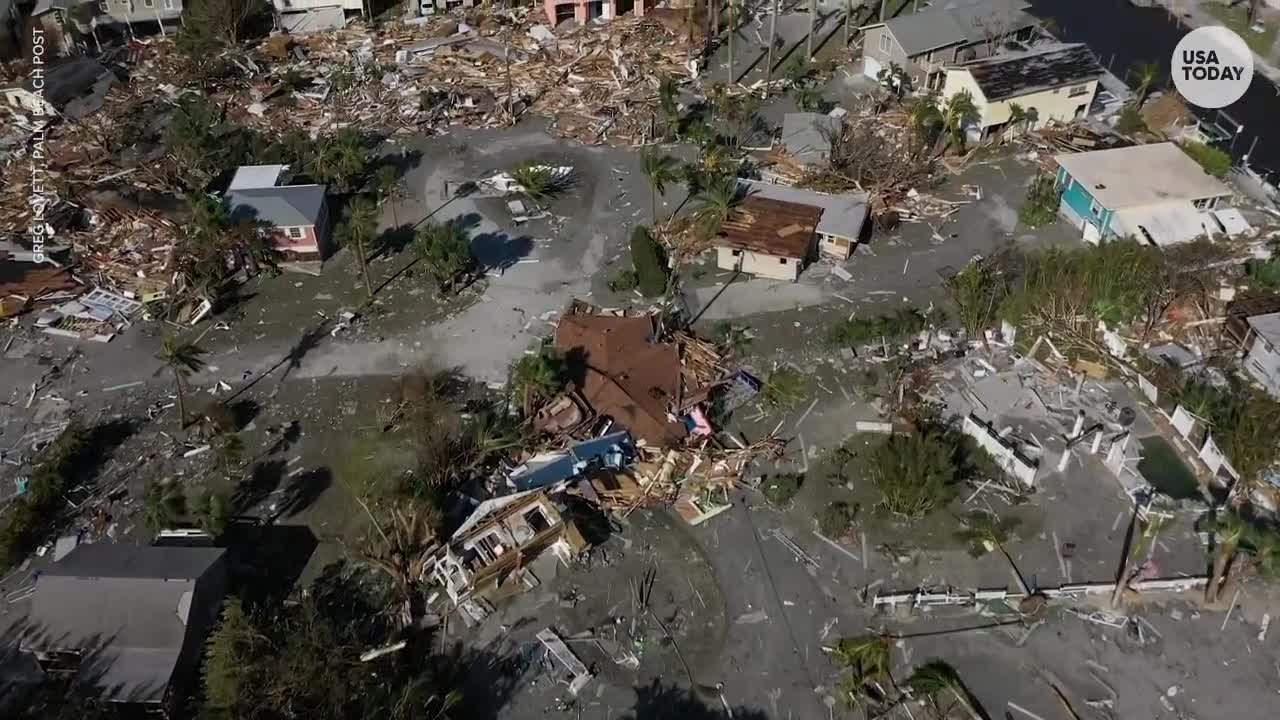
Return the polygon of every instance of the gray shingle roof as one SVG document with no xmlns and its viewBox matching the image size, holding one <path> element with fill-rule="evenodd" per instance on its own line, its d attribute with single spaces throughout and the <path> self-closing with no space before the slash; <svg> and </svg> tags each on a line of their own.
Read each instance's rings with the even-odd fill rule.
<svg viewBox="0 0 1280 720">
<path fill-rule="evenodd" d="M 230 190 L 225 197 L 233 219 L 257 219 L 278 227 L 319 225 L 325 197 L 325 185 L 296 185 L 249 189 Z"/>
<path fill-rule="evenodd" d="M 196 582 L 222 557 L 224 550 L 211 548 L 156 547 L 99 543 L 83 545 L 44 571 L 36 581 L 31 610 L 32 635 L 24 642 L 31 649 L 89 651 L 85 678 L 102 689 L 106 698 L 136 702 L 158 701 L 162 699 L 183 648 Z"/>
<path fill-rule="evenodd" d="M 824 160 L 830 150 L 830 135 L 839 129 L 841 120 L 823 114 L 803 112 L 784 114 L 781 139 L 788 153 L 802 163 L 815 163 Z"/>
<path fill-rule="evenodd" d="M 1004 32 L 1011 32 L 1034 24 L 1036 20 L 1022 11 L 1028 4 L 1022 0 L 954 0 L 925 11 L 892 19 L 884 23 L 908 56 L 914 56 L 938 48 L 956 44 L 969 44 L 985 39 L 985 28 L 998 28 Z"/>
</svg>

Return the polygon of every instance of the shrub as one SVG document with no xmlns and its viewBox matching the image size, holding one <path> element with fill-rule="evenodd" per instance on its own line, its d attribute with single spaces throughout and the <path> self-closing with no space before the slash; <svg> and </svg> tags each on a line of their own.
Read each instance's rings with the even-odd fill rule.
<svg viewBox="0 0 1280 720">
<path fill-rule="evenodd" d="M 1230 155 L 1224 151 L 1202 143 L 1192 142 L 1185 142 L 1180 145 L 1181 149 L 1194 160 L 1209 174 L 1218 178 L 1224 177 L 1230 169 L 1232 162 Z"/>
<path fill-rule="evenodd" d="M 648 228 L 644 226 L 638 226 L 632 233 L 630 247 L 638 288 L 645 297 L 661 296 L 666 290 L 669 272 L 665 253 Z"/>
<path fill-rule="evenodd" d="M 960 444 L 950 432 L 928 430 L 912 435 L 892 435 L 872 449 L 868 465 L 870 478 L 882 495 L 881 507 L 888 512 L 911 519 L 919 519 L 947 503 L 954 497 L 960 477 Z"/>
<path fill-rule="evenodd" d="M 851 531 L 859 509 L 858 505 L 840 501 L 836 501 L 828 504 L 819 515 L 818 520 L 819 529 L 822 534 L 830 538 L 838 538 L 848 535 Z"/>
<path fill-rule="evenodd" d="M 608 284 L 609 289 L 614 292 L 627 292 L 635 289 L 638 285 L 638 273 L 634 270 L 620 270 L 609 279 Z"/>
<path fill-rule="evenodd" d="M 1023 204 L 1019 210 L 1019 221 L 1030 228 L 1035 228 L 1052 223 L 1056 220 L 1060 194 L 1053 176 L 1042 174 L 1034 179 L 1028 188 L 1028 192 Z"/>
<path fill-rule="evenodd" d="M 1260 288 L 1273 291 L 1280 288 L 1280 259 L 1271 259 L 1267 260 L 1250 260 L 1245 263 L 1247 277 Z"/>
<path fill-rule="evenodd" d="M 90 449 L 90 433 L 81 426 L 73 422 L 43 451 L 31 474 L 26 493 L 14 500 L 0 524 L 0 567 L 6 568 L 18 563 L 47 539 L 56 529 L 58 516 L 64 506 L 63 493 L 71 486 L 78 467 Z"/>
<path fill-rule="evenodd" d="M 1129 105 L 1122 110 L 1117 120 L 1116 129 L 1122 134 L 1131 136 L 1143 133 L 1149 132 L 1148 128 L 1139 110 L 1134 105 Z"/>
<path fill-rule="evenodd" d="M 763 400 L 770 407 L 780 409 L 789 409 L 795 407 L 804 394 L 805 377 L 799 372 L 790 368 L 783 367 L 774 370 L 766 379 L 763 394 Z"/>
<path fill-rule="evenodd" d="M 830 345 L 838 347 L 850 347 L 884 338 L 892 339 L 920 332 L 928 325 L 929 319 L 922 312 L 915 308 L 903 308 L 892 313 L 869 317 L 856 317 L 839 321 L 828 329 L 827 341 Z"/>
<path fill-rule="evenodd" d="M 798 492 L 804 481 L 804 475 L 799 473 L 783 473 L 775 475 L 765 475 L 762 479 L 760 486 L 761 490 L 770 503 L 776 506 L 781 507 L 788 505 Z"/>
</svg>

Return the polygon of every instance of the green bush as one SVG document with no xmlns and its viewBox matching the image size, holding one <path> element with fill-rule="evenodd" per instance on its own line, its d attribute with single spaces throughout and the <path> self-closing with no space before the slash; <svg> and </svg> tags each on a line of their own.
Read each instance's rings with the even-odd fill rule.
<svg viewBox="0 0 1280 720">
<path fill-rule="evenodd" d="M 804 481 L 804 475 L 799 473 L 783 473 L 775 475 L 765 475 L 762 479 L 760 486 L 761 491 L 772 505 L 783 507 L 789 504 L 798 492 Z"/>
<path fill-rule="evenodd" d="M 954 433 L 934 430 L 928 430 L 911 435 L 891 435 L 871 450 L 868 466 L 870 478 L 882 495 L 881 507 L 889 513 L 912 519 L 918 519 L 947 504 L 954 496 L 961 477 L 962 448 Z"/>
<path fill-rule="evenodd" d="M 1200 165 L 1209 174 L 1218 178 L 1224 177 L 1230 169 L 1232 162 L 1230 155 L 1224 151 L 1202 143 L 1190 142 L 1184 142 L 1180 146 L 1183 151 Z"/>
<path fill-rule="evenodd" d="M 627 292 L 636 288 L 639 282 L 638 277 L 638 273 L 634 270 L 620 270 L 612 276 L 608 282 L 609 289 L 614 292 Z"/>
<path fill-rule="evenodd" d="M 1122 134 L 1131 136 L 1149 132 L 1149 130 L 1139 110 L 1134 105 L 1129 105 L 1122 110 L 1118 118 L 1116 127 L 1117 131 Z"/>
<path fill-rule="evenodd" d="M 637 287 L 645 297 L 654 297 L 662 295 L 666 290 L 669 272 L 665 252 L 646 226 L 638 226 L 632 233 L 630 244 L 632 259 L 637 279 Z"/>
<path fill-rule="evenodd" d="M 1028 192 L 1023 204 L 1019 210 L 1019 222 L 1031 228 L 1035 228 L 1052 223 L 1056 220 L 1060 197 L 1060 193 L 1057 187 L 1055 179 L 1051 176 L 1042 174 L 1036 177 L 1028 188 Z"/>
<path fill-rule="evenodd" d="M 803 396 L 806 382 L 803 374 L 791 368 L 782 367 L 775 370 L 766 378 L 763 394 L 763 400 L 768 406 L 778 409 L 789 409 L 795 407 Z"/>
<path fill-rule="evenodd" d="M 846 536 L 851 532 L 859 510 L 858 505 L 840 501 L 836 501 L 828 504 L 819 515 L 818 520 L 819 531 L 829 538 L 836 539 Z"/>
<path fill-rule="evenodd" d="M 84 428 L 73 422 L 43 451 L 31 474 L 26 493 L 16 498 L 0 523 L 0 567 L 7 568 L 16 564 L 40 545 L 56 530 L 58 515 L 64 506 L 63 493 L 71 487 L 77 469 L 84 461 L 84 456 L 89 449 L 90 435 Z"/>
<path fill-rule="evenodd" d="M 892 339 L 920 332 L 927 327 L 929 320 L 922 312 L 915 308 L 903 308 L 892 313 L 869 317 L 856 317 L 839 321 L 828 329 L 826 339 L 830 345 L 838 347 L 851 347 L 883 338 Z"/>
<path fill-rule="evenodd" d="M 1246 275 L 1254 284 L 1263 289 L 1274 291 L 1280 289 L 1280 259 L 1270 259 L 1268 260 L 1250 260 L 1245 263 Z"/>
</svg>

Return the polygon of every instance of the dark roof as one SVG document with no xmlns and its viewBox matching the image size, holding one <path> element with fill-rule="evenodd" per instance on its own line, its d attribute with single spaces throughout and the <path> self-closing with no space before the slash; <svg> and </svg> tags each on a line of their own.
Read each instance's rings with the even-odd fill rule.
<svg viewBox="0 0 1280 720">
<path fill-rule="evenodd" d="M 1036 92 L 1075 84 L 1100 77 L 1104 72 L 1091 50 L 1082 43 L 1057 48 L 975 61 L 958 66 L 970 73 L 988 101 L 992 102 Z"/>
<path fill-rule="evenodd" d="M 683 424 L 667 420 L 668 405 L 679 405 L 681 389 L 681 365 L 676 344 L 654 342 L 654 324 L 651 316 L 621 317 L 584 314 L 567 314 L 560 319 L 555 338 L 556 349 L 570 355 L 569 363 L 574 372 L 581 372 L 581 393 L 596 412 L 609 416 L 651 445 L 670 445 L 686 435 Z"/>
<path fill-rule="evenodd" d="M 42 572 L 42 576 L 70 576 L 74 577 L 176 580 L 196 580 L 225 552 L 219 548 L 160 547 L 131 545 L 122 543 L 93 543 L 79 545 L 74 551 Z"/>
<path fill-rule="evenodd" d="M 884 24 L 908 56 L 915 56 L 939 48 L 959 44 L 970 44 L 985 40 L 989 29 L 997 29 L 1007 34 L 1035 24 L 1035 19 L 1022 10 L 1029 5 L 1021 0 L 951 0 L 920 12 L 891 19 Z"/>
<path fill-rule="evenodd" d="M 818 207 L 755 196 L 749 196 L 739 207 L 732 211 L 722 224 L 720 244 L 789 258 L 804 258 L 808 256 L 823 209 Z"/>
<path fill-rule="evenodd" d="M 320 224 L 325 197 L 325 185 L 296 185 L 232 190 L 225 194 L 233 219 L 261 220 L 276 227 L 310 226 Z"/>
<path fill-rule="evenodd" d="M 114 83 L 114 77 L 109 69 L 96 60 L 85 57 L 76 57 L 57 63 L 44 70 L 44 85 L 40 92 L 45 101 L 60 111 L 69 103 L 77 98 L 89 95 L 100 80 L 107 84 Z M 30 77 L 23 83 L 26 89 L 34 92 L 34 78 Z"/>
<path fill-rule="evenodd" d="M 88 666 L 81 665 L 82 678 L 100 688 L 107 699 L 131 702 L 157 702 L 162 700 L 182 651 L 195 598 L 195 583 L 217 563 L 225 551 L 215 548 L 157 547 L 104 543 L 79 545 L 70 555 L 43 571 L 35 583 L 30 620 L 34 631 L 24 642 L 31 649 L 88 651 Z"/>
</svg>

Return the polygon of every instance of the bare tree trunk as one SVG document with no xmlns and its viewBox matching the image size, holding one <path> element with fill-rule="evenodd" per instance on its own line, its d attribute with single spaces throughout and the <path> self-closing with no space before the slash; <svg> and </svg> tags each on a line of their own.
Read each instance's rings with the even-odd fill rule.
<svg viewBox="0 0 1280 720">
<path fill-rule="evenodd" d="M 180 420 L 180 428 L 185 428 L 187 423 L 187 415 L 185 411 L 185 399 L 181 376 L 176 366 L 170 366 L 174 376 L 177 395 L 177 402 L 179 410 Z"/>
<path fill-rule="evenodd" d="M 368 272 L 367 261 L 367 256 L 365 250 L 365 239 L 362 237 L 357 237 L 356 242 L 356 248 L 364 285 L 369 299 L 373 300 L 374 294 Z"/>
<path fill-rule="evenodd" d="M 810 0 L 809 5 L 809 31 L 806 43 L 806 58 L 808 62 L 812 62 L 813 57 L 814 37 L 816 24 L 817 8 L 817 0 Z"/>
<path fill-rule="evenodd" d="M 735 79 L 734 66 L 734 36 L 736 32 L 736 15 L 735 2 L 738 0 L 729 0 L 730 23 L 728 31 L 728 77 L 727 84 L 732 85 Z"/>
<path fill-rule="evenodd" d="M 1223 543 L 1218 554 L 1215 558 L 1213 569 L 1206 590 L 1206 601 L 1211 603 L 1217 601 L 1224 583 L 1229 565 L 1232 557 L 1235 553 L 1238 543 L 1230 540 Z"/>
<path fill-rule="evenodd" d="M 769 44 L 767 51 L 764 85 L 764 96 L 767 98 L 769 94 L 772 66 L 772 62 L 774 47 L 776 43 L 776 22 L 779 11 L 780 0 L 774 0 L 773 5 L 773 9 L 770 23 Z"/>
<path fill-rule="evenodd" d="M 886 19 L 887 5 L 887 0 L 881 0 L 881 3 L 879 16 L 879 20 L 882 24 Z"/>
</svg>

